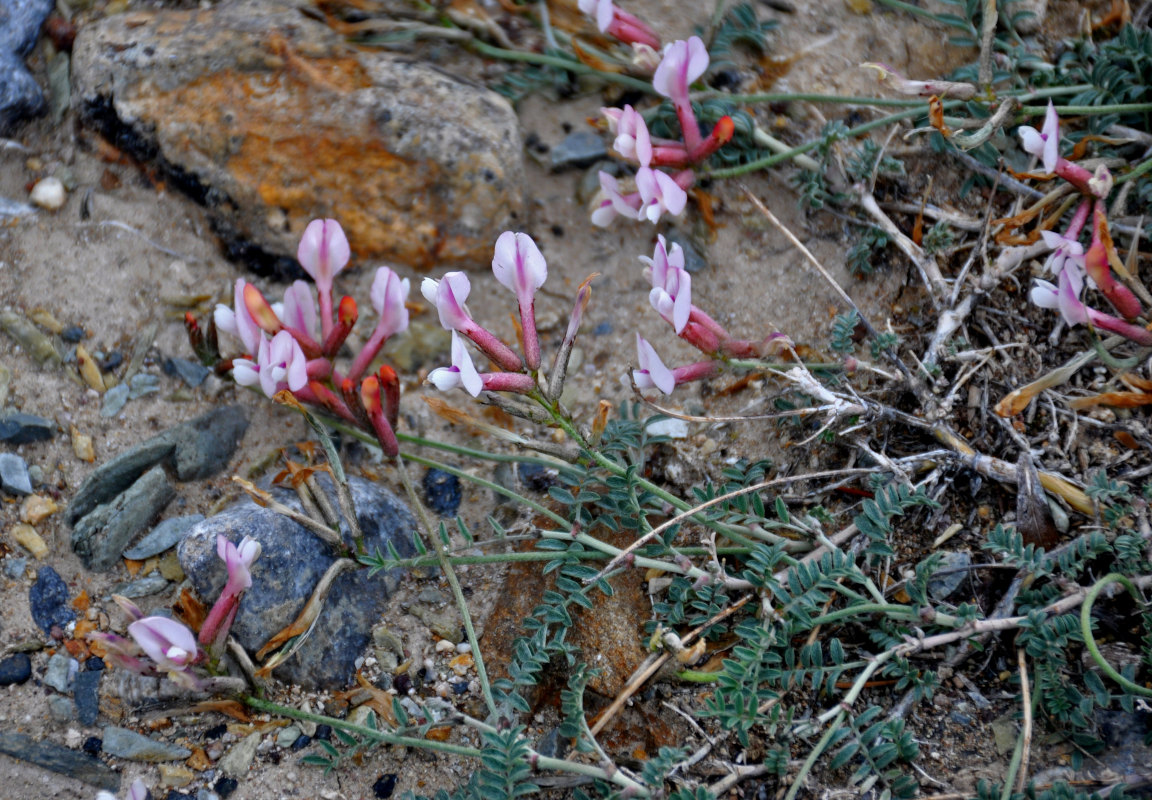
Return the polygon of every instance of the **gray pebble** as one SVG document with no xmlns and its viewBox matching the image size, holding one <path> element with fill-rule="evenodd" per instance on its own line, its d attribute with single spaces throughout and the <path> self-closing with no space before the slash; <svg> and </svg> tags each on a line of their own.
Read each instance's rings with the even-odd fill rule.
<svg viewBox="0 0 1152 800">
<path fill-rule="evenodd" d="M 104 671 L 90 669 L 77 674 L 74 681 L 74 694 L 79 722 L 84 725 L 94 725 L 99 715 L 99 687 Z"/>
<path fill-rule="evenodd" d="M 128 544 L 148 522 L 163 510 L 176 494 L 162 467 L 157 466 L 148 471 L 112 502 L 98 507 L 75 524 L 71 539 L 72 547 L 87 569 L 103 572 L 115 564 Z"/>
<path fill-rule="evenodd" d="M 114 587 L 110 593 L 123 596 L 130 599 L 145 597 L 163 591 L 169 584 L 168 580 L 158 573 L 154 572 L 149 575 Z"/>
<path fill-rule="evenodd" d="M 110 755 L 134 761 L 162 762 L 186 759 L 191 755 L 191 751 L 186 748 L 153 739 L 128 729 L 108 725 L 103 731 L 103 751 Z"/>
<path fill-rule="evenodd" d="M 82 781 L 104 790 L 115 792 L 120 788 L 120 775 L 105 764 L 89 755 L 45 740 L 35 740 L 24 734 L 0 730 L 0 752 L 58 774 Z"/>
<path fill-rule="evenodd" d="M 56 722 L 63 723 L 69 722 L 76 718 L 76 705 L 71 698 L 61 695 L 52 695 L 47 698 L 47 703 L 50 715 Z"/>
<path fill-rule="evenodd" d="M 286 749 L 290 747 L 302 733 L 301 729 L 295 725 L 291 725 L 279 731 L 276 736 L 276 745 L 282 749 Z"/>
<path fill-rule="evenodd" d="M 105 393 L 100 413 L 102 417 L 110 418 L 116 416 L 123 408 L 126 404 L 129 398 L 129 386 L 126 384 L 119 384 Z"/>
<path fill-rule="evenodd" d="M 161 553 L 176 545 L 187 531 L 205 518 L 200 514 L 189 515 L 169 518 L 158 525 L 134 546 L 124 551 L 123 557 L 134 560 L 143 560 Z"/>
<path fill-rule="evenodd" d="M 11 494 L 26 495 L 32 493 L 32 484 L 27 465 L 23 458 L 13 453 L 0 453 L 0 486 L 5 491 Z"/>
<path fill-rule="evenodd" d="M 666 237 L 669 251 L 673 244 L 678 244 L 683 249 L 685 257 L 685 270 L 691 274 L 699 273 L 707 267 L 708 263 L 693 238 L 678 228 L 672 227 L 667 230 Z"/>
<path fill-rule="evenodd" d="M 167 358 L 164 363 L 163 367 L 165 374 L 177 376 L 188 386 L 192 388 L 199 387 L 212 371 L 203 365 L 184 358 Z"/>
<path fill-rule="evenodd" d="M 15 653 L 0 661 L 0 686 L 25 683 L 31 676 L 31 661 L 27 653 Z"/>
<path fill-rule="evenodd" d="M 971 554 L 966 551 L 944 551 L 940 566 L 929 580 L 927 587 L 929 595 L 935 600 L 940 601 L 944 600 L 953 594 L 968 578 L 971 574 L 965 568 L 971 565 Z"/>
<path fill-rule="evenodd" d="M 587 167 L 608 156 L 607 148 L 602 138 L 599 134 L 589 131 L 578 131 L 567 136 L 558 144 L 551 149 L 551 168 L 553 172 L 571 168 L 580 168 Z"/>
<path fill-rule="evenodd" d="M 138 373 L 133 375 L 129 382 L 129 390 L 128 399 L 134 400 L 149 394 L 160 391 L 160 384 L 159 377 L 153 374 L 147 373 Z"/>
<path fill-rule="evenodd" d="M 13 445 L 17 445 L 50 439 L 55 435 L 56 426 L 53 421 L 40 416 L 21 412 L 12 412 L 0 417 L 0 441 Z"/>
<path fill-rule="evenodd" d="M 257 732 L 249 735 L 231 748 L 218 763 L 219 770 L 225 775 L 236 778 L 243 777 L 252 763 L 261 740 L 261 734 Z"/>
<path fill-rule="evenodd" d="M 71 691 L 73 679 L 79 668 L 79 663 L 64 652 L 58 652 L 49 659 L 42 682 L 62 693 L 66 694 Z"/>
<path fill-rule="evenodd" d="M 25 557 L 14 557 L 10 556 L 4 560 L 4 570 L 5 576 L 12 580 L 19 580 L 23 578 L 26 572 L 29 560 Z"/>
</svg>

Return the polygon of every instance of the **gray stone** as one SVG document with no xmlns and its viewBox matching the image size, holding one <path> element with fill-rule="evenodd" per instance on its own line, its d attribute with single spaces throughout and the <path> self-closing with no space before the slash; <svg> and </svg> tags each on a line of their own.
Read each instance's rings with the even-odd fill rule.
<svg viewBox="0 0 1152 800">
<path fill-rule="evenodd" d="M 88 755 L 48 741 L 37 741 L 23 734 L 0 730 L 0 752 L 50 771 L 79 780 L 106 791 L 117 792 L 120 786 L 120 775 L 102 762 Z"/>
<path fill-rule="evenodd" d="M 101 416 L 108 418 L 115 417 L 124 407 L 128 401 L 130 392 L 130 388 L 128 384 L 122 383 L 111 388 L 105 393 L 100 412 Z"/>
<path fill-rule="evenodd" d="M 73 677 L 79 669 L 79 663 L 65 652 L 61 650 L 51 657 L 46 667 L 42 682 L 62 693 L 67 693 L 71 692 Z"/>
<path fill-rule="evenodd" d="M 200 597 L 211 600 L 218 596 L 226 580 L 226 568 L 215 552 L 218 533 L 237 543 L 245 534 L 262 543 L 262 553 L 251 569 L 253 584 L 244 597 L 231 632 L 248 651 L 256 651 L 299 614 L 322 575 L 335 558 L 324 543 L 297 523 L 245 499 L 194 527 L 178 546 L 180 564 Z M 343 688 L 354 675 L 356 658 L 361 655 L 401 576 L 399 569 L 369 577 L 367 569 L 357 569 L 337 577 L 314 629 L 296 654 L 274 672 L 275 677 L 307 687 Z M 410 533 L 417 527 L 411 512 L 392 492 L 368 481 L 352 477 L 350 482 L 367 552 L 388 552 L 389 542 L 404 557 L 415 553 Z M 275 488 L 276 497 L 295 508 L 301 507 L 293 492 Z M 331 478 L 322 474 L 319 480 L 331 490 Z M 344 529 L 345 541 L 351 544 L 349 533 Z"/>
<path fill-rule="evenodd" d="M 939 568 L 930 578 L 927 587 L 929 595 L 937 601 L 943 601 L 952 595 L 968 579 L 970 572 L 965 569 L 971 565 L 971 554 L 966 551 L 944 551 L 942 560 Z"/>
<path fill-rule="evenodd" d="M 13 453 L 0 453 L 0 486 L 3 490 L 12 494 L 26 495 L 32 493 L 32 484 L 27 465 L 23 458 Z"/>
<path fill-rule="evenodd" d="M 170 582 L 158 573 L 154 572 L 147 576 L 118 585 L 111 590 L 110 594 L 121 595 L 130 599 L 146 597 L 164 590 Z"/>
<path fill-rule="evenodd" d="M 247 430 L 248 419 L 243 407 L 232 405 L 218 408 L 173 429 L 169 433 L 175 445 L 174 462 L 177 478 L 182 481 L 198 480 L 215 474 L 226 467 Z"/>
<path fill-rule="evenodd" d="M 21 412 L 11 412 L 0 417 L 0 441 L 13 445 L 24 444 L 51 439 L 55 435 L 56 426 L 53 421 L 40 416 Z"/>
<path fill-rule="evenodd" d="M 680 245 L 684 252 L 685 260 L 685 271 L 694 274 L 703 271 L 708 265 L 708 261 L 701 252 L 693 237 L 676 227 L 670 227 L 665 234 L 669 250 L 674 243 Z"/>
<path fill-rule="evenodd" d="M 170 518 L 162 522 L 134 546 L 124 551 L 123 557 L 134 560 L 143 560 L 161 553 L 176 545 L 186 532 L 199 522 L 203 521 L 204 516 L 200 514 L 195 514 Z"/>
<path fill-rule="evenodd" d="M 13 131 L 18 123 L 25 118 L 43 113 L 45 106 L 43 93 L 23 62 L 23 58 L 31 51 L 37 40 L 41 26 L 54 6 L 53 0 L 5 0 L 0 5 L 0 134 L 7 135 Z"/>
<path fill-rule="evenodd" d="M 103 729 L 103 751 L 110 755 L 132 761 L 163 762 L 186 759 L 192 752 L 186 748 L 153 739 L 131 730 L 114 726 L 108 726 Z"/>
<path fill-rule="evenodd" d="M 276 736 L 276 745 L 282 749 L 286 749 L 292 746 L 302 733 L 301 729 L 295 725 L 290 725 L 279 731 Z"/>
<path fill-rule="evenodd" d="M 163 367 L 165 374 L 177 376 L 188 386 L 192 388 L 198 387 L 211 373 L 210 369 L 200 364 L 184 358 L 167 358 L 164 363 Z"/>
<path fill-rule="evenodd" d="M 9 555 L 4 561 L 4 573 L 7 578 L 14 580 L 19 580 L 23 578 L 27 569 L 28 561 L 27 557 L 16 557 Z"/>
<path fill-rule="evenodd" d="M 175 445 L 162 436 L 149 440 L 120 454 L 99 467 L 90 474 L 77 491 L 67 510 L 67 521 L 73 525 L 99 505 L 107 503 L 129 487 L 148 470 L 165 459 L 174 451 Z"/>
<path fill-rule="evenodd" d="M 218 762 L 218 768 L 223 774 L 234 778 L 240 778 L 245 775 L 253 760 L 261 740 L 261 734 L 257 732 L 248 735 L 229 750 Z"/>
<path fill-rule="evenodd" d="M 77 709 L 77 716 L 80 723 L 88 726 L 96 724 L 99 714 L 99 687 L 104 671 L 90 669 L 77 674 L 74 681 L 74 697 Z"/>
<path fill-rule="evenodd" d="M 571 168 L 580 168 L 587 167 L 608 156 L 607 148 L 602 137 L 598 134 L 591 131 L 577 131 L 567 136 L 551 150 L 551 171 L 558 171 Z"/>
<path fill-rule="evenodd" d="M 505 98 L 407 57 L 350 46 L 342 35 L 308 15 L 312 0 L 243 0 L 198 8 L 147 10 L 101 18 L 81 28 L 73 49 L 73 94 L 86 120 L 132 154 L 153 163 L 208 209 L 232 256 L 259 270 L 285 273 L 297 269 L 294 259 L 300 235 L 313 217 L 339 217 L 357 258 L 403 263 L 413 267 L 489 264 L 493 240 L 523 212 L 523 156 L 517 117 Z"/>
<path fill-rule="evenodd" d="M 31 676 L 31 662 L 29 656 L 25 653 L 14 653 L 0 661 L 0 686 L 25 683 Z"/>
<path fill-rule="evenodd" d="M 49 713 L 53 720 L 59 723 L 66 723 L 75 719 L 77 715 L 76 705 L 71 698 L 61 695 L 52 695 L 47 698 L 47 702 Z"/>
<path fill-rule="evenodd" d="M 158 376 L 148 373 L 139 373 L 132 376 L 128 383 L 129 389 L 128 399 L 134 400 L 149 394 L 154 393 L 159 391 L 160 385 Z"/>
<path fill-rule="evenodd" d="M 153 467 L 110 503 L 98 507 L 74 525 L 71 540 L 73 549 L 87 569 L 103 572 L 115 564 L 128 544 L 175 496 L 175 492 L 161 467 Z"/>
<path fill-rule="evenodd" d="M 38 571 L 36 580 L 29 591 L 29 608 L 33 619 L 45 634 L 52 635 L 52 627 L 62 628 L 75 619 L 75 613 L 71 607 L 67 585 L 56 571 L 50 566 L 45 566 Z"/>
</svg>

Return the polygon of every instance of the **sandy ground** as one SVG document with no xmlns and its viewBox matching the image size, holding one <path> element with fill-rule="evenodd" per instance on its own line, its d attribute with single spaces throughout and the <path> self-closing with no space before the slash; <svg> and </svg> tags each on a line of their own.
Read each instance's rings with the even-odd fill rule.
<svg viewBox="0 0 1152 800">
<path fill-rule="evenodd" d="M 223 261 L 201 208 L 155 181 L 135 165 L 107 162 L 98 141 L 68 113 L 58 126 L 39 119 L 18 132 L 22 149 L 0 149 L 0 197 L 26 199 L 28 186 L 44 175 L 70 172 L 77 185 L 62 209 L 0 227 L 0 304 L 28 313 L 41 308 L 65 325 L 83 326 L 88 350 L 128 352 L 154 319 L 161 322 L 145 370 L 157 373 L 165 356 L 190 356 L 180 319 L 189 296 L 200 296 L 199 312 L 228 297 L 242 266 Z M 823 345 L 832 316 L 842 310 L 830 288 L 807 267 L 784 236 L 765 222 L 742 193 L 744 187 L 762 197 L 878 322 L 890 317 L 892 298 L 911 274 L 903 266 L 862 282 L 848 276 L 843 265 L 848 229 L 826 219 L 808 225 L 782 173 L 712 188 L 719 201 L 715 242 L 705 249 L 710 267 L 694 278 L 695 302 L 734 330 L 755 338 L 780 329 L 799 341 Z M 638 255 L 650 255 L 655 232 L 648 224 L 620 224 L 603 231 L 592 226 L 576 197 L 579 173 L 551 174 L 530 161 L 528 231 L 536 237 L 550 265 L 549 281 L 538 306 L 543 328 L 557 336 L 564 329 L 572 291 L 589 272 L 599 272 L 584 329 L 607 331 L 581 340 L 581 365 L 573 376 L 576 412 L 587 415 L 602 397 L 616 404 L 627 396 L 618 380 L 634 358 L 634 331 L 653 341 L 669 364 L 693 358 L 649 308 Z M 7 338 L 0 338 L 0 363 L 13 372 L 8 406 L 57 420 L 62 430 L 53 441 L 18 448 L 21 456 L 44 469 L 50 491 L 64 504 L 93 467 L 74 456 L 67 433 L 71 425 L 94 440 L 97 464 L 163 429 L 227 401 L 249 406 L 253 422 L 229 471 L 241 475 L 280 446 L 305 437 L 300 419 L 222 381 L 189 392 L 174 378 L 161 375 L 161 392 L 133 401 L 112 420 L 99 416 L 100 397 L 77 379 L 73 368 L 43 370 Z M 783 25 L 775 45 L 780 56 L 802 55 L 777 89 L 874 94 L 873 78 L 854 66 L 864 60 L 886 61 L 917 74 L 940 75 L 958 55 L 942 45 L 945 33 L 889 13 L 853 14 L 843 2 L 798 2 L 795 15 L 776 14 Z M 426 754 L 377 751 L 327 777 L 287 754 L 277 763 L 263 755 L 232 797 L 372 797 L 372 785 L 383 773 L 400 773 L 397 791 L 427 792 L 459 782 L 472 765 Z M 48 720 L 44 689 L 33 682 L 0 691 L 0 726 L 65 743 L 99 732 Z M 121 566 L 102 576 L 86 572 L 69 550 L 69 531 L 59 512 L 38 527 L 51 552 L 43 561 L 58 569 L 74 596 L 86 590 L 95 607 L 107 610 L 110 587 L 128 576 Z M 553 145 L 595 112 L 602 98 L 587 95 L 561 104 L 535 97 L 521 106 L 523 132 Z M 94 795 L 91 787 L 0 756 L 5 798 L 85 798 Z M 19 580 L 0 577 L 0 645 L 8 646 L 40 636 L 27 611 L 30 574 Z M 487 273 L 474 276 L 472 313 L 510 339 L 512 299 Z M 184 485 L 164 516 L 209 511 L 235 492 L 226 475 Z M 666 37 L 684 37 L 701 18 L 685 18 L 681 2 L 635 3 Z M 406 375 L 404 410 L 423 435 L 459 437 L 425 411 L 418 375 Z M 477 601 L 474 613 L 481 622 L 499 586 L 498 573 L 476 570 L 464 576 Z M 738 432 L 727 432 L 733 452 L 759 457 L 780 451 L 758 435 L 737 444 Z M 366 299 L 372 271 L 364 265 L 341 277 L 340 290 Z M 0 507 L 0 523 L 9 557 L 25 555 L 7 533 L 18 517 L 18 504 L 6 500 Z M 802 107 L 779 131 L 787 139 L 811 130 L 815 109 Z M 475 493 L 465 497 L 468 522 L 481 525 L 491 499 Z M 125 778 L 142 776 L 151 787 L 159 785 L 155 766 L 125 764 Z M 676 395 L 674 402 L 690 410 L 701 401 L 696 389 Z M 418 622 L 397 609 L 397 629 L 416 631 Z M 437 579 L 413 579 L 404 590 L 409 596 Z M 745 393 L 733 407 L 755 407 L 757 398 Z M 37 675 L 48 658 L 42 651 L 33 658 Z M 35 56 L 30 63 L 42 78 L 44 64 Z M 433 316 L 426 312 L 413 318 L 430 325 Z M 275 296 L 283 290 L 256 281 Z M 463 394 L 447 399 L 466 407 Z"/>
</svg>

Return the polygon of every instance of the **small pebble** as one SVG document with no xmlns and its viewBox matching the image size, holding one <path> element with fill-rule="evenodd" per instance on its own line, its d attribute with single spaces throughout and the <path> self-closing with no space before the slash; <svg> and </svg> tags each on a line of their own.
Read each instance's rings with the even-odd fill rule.
<svg viewBox="0 0 1152 800">
<path fill-rule="evenodd" d="M 83 345 L 79 344 L 76 348 L 76 360 L 79 373 L 87 385 L 99 393 L 103 393 L 107 388 L 101 371 L 94 358 Z"/>
<path fill-rule="evenodd" d="M 373 785 L 374 796 L 380 800 L 386 800 L 391 797 L 395 789 L 398 775 L 394 773 L 386 773 L 381 775 Z"/>
<path fill-rule="evenodd" d="M 50 566 L 45 566 L 39 569 L 36 580 L 29 592 L 29 608 L 33 619 L 45 634 L 52 635 L 53 626 L 62 628 L 75 619 L 75 614 L 70 605 L 67 585 L 57 572 Z"/>
<path fill-rule="evenodd" d="M 0 440 L 12 445 L 24 444 L 51 439 L 55 435 L 56 427 L 55 422 L 36 415 L 20 412 L 15 412 L 0 417 Z"/>
<path fill-rule="evenodd" d="M 104 398 L 100 413 L 102 417 L 108 418 L 113 417 L 121 411 L 129 398 L 129 386 L 126 384 L 120 384 L 108 390 L 104 395 Z"/>
<path fill-rule="evenodd" d="M 47 702 L 49 713 L 53 720 L 59 723 L 66 723 L 71 721 L 76 718 L 76 706 L 74 702 L 71 698 L 61 695 L 52 695 L 47 698 Z"/>
<path fill-rule="evenodd" d="M 466 653 L 470 653 L 472 649 L 471 644 L 465 641 L 460 643 L 456 645 L 456 651 L 461 654 Z"/>
<path fill-rule="evenodd" d="M 315 731 L 313 738 L 326 741 L 330 740 L 332 733 L 332 727 L 326 724 L 318 724 Z"/>
<path fill-rule="evenodd" d="M 214 791 L 223 799 L 229 797 L 238 787 L 238 781 L 233 778 L 224 776 L 220 778 L 213 787 Z"/>
<path fill-rule="evenodd" d="M 32 525 L 36 525 L 60 509 L 52 498 L 39 495 L 29 495 L 21 506 L 20 516 L 22 521 Z"/>
<path fill-rule="evenodd" d="M 5 491 L 11 494 L 28 495 L 32 493 L 32 485 L 28 467 L 24 459 L 13 453 L 0 453 L 0 486 Z"/>
<path fill-rule="evenodd" d="M 62 693 L 70 692 L 75 675 L 78 671 L 80 664 L 63 652 L 57 652 L 49 660 L 42 679 L 43 683 Z"/>
<path fill-rule="evenodd" d="M 591 131 L 579 131 L 568 135 L 558 144 L 551 149 L 550 158 L 552 171 L 559 171 L 570 168 L 580 168 L 589 166 L 606 157 L 608 153 L 604 140 L 600 135 Z"/>
<path fill-rule="evenodd" d="M 456 646 L 451 642 L 447 640 L 441 640 L 436 643 L 435 649 L 437 653 L 444 653 L 454 651 Z"/>
<path fill-rule="evenodd" d="M 33 204 L 49 210 L 56 210 L 64 205 L 66 198 L 66 192 L 63 184 L 57 177 L 48 177 L 39 181 L 32 189 L 29 198 Z"/>
<path fill-rule="evenodd" d="M 302 733 L 291 746 L 291 750 L 298 751 L 304 749 L 311 743 L 312 737 Z"/>
<path fill-rule="evenodd" d="M 85 739 L 81 747 L 84 752 L 94 757 L 98 756 L 102 751 L 103 742 L 101 738 L 93 736 Z"/>
<path fill-rule="evenodd" d="M 14 540 L 32 554 L 36 559 L 41 560 L 48 554 L 48 548 L 43 539 L 33 527 L 26 523 L 17 523 L 12 526 L 11 533 Z"/>
<path fill-rule="evenodd" d="M 60 335 L 64 342 L 73 344 L 78 343 L 86 338 L 87 334 L 81 326 L 74 325 L 65 328 Z"/>
<path fill-rule="evenodd" d="M 171 788 L 181 788 L 187 786 L 195 777 L 193 771 L 182 765 L 166 764 L 159 764 L 158 769 L 161 780 L 161 785 Z"/>
<path fill-rule="evenodd" d="M 432 468 L 427 471 L 423 479 L 424 494 L 429 507 L 435 512 L 443 516 L 454 516 L 459 508 L 462 498 L 459 480 L 456 476 L 442 470 Z"/>
<path fill-rule="evenodd" d="M 160 391 L 160 384 L 158 376 L 148 373 L 139 373 L 131 377 L 129 384 L 129 399 L 137 399 L 148 394 L 154 393 Z"/>
<path fill-rule="evenodd" d="M 27 558 L 10 555 L 3 560 L 5 576 L 12 580 L 21 580 L 25 575 L 28 564 Z"/>
<path fill-rule="evenodd" d="M 100 360 L 98 364 L 101 371 L 107 373 L 116 369 L 124 362 L 124 355 L 119 351 L 112 351 Z"/>
<path fill-rule="evenodd" d="M 0 661 L 0 686 L 25 683 L 31 676 L 31 662 L 29 656 L 25 653 L 15 653 Z"/>
<path fill-rule="evenodd" d="M 95 456 L 92 437 L 81 433 L 75 426 L 70 426 L 70 431 L 71 443 L 74 455 L 79 459 L 88 463 L 93 463 L 95 460 Z"/>
<path fill-rule="evenodd" d="M 170 358 L 165 360 L 163 367 L 165 374 L 179 377 L 188 387 L 195 388 L 202 384 L 211 373 L 210 369 L 200 364 L 184 358 Z"/>
</svg>

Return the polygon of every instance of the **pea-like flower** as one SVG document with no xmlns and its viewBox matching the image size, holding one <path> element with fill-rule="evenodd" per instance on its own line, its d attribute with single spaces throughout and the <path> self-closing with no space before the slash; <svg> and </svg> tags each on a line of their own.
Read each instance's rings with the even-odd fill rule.
<svg viewBox="0 0 1152 800">
<path fill-rule="evenodd" d="M 334 278 L 348 263 L 350 256 L 350 245 L 340 224 L 334 219 L 317 219 L 309 223 L 300 241 L 297 256 L 299 262 L 316 284 L 319 295 L 322 338 L 326 338 L 332 326 L 332 287 Z"/>
<path fill-rule="evenodd" d="M 640 214 L 655 224 L 665 211 L 675 216 L 683 212 L 687 203 L 687 193 L 673 177 L 661 171 L 643 166 L 636 174 L 636 185 L 642 202 Z"/>
<path fill-rule="evenodd" d="M 292 328 L 312 338 L 316 337 L 316 326 L 317 316 L 316 303 L 309 286 L 305 281 L 297 280 L 286 290 L 281 308 L 278 315 L 285 326 Z"/>
<path fill-rule="evenodd" d="M 497 238 L 492 265 L 493 272 L 497 280 L 516 294 L 520 313 L 526 363 L 529 369 L 534 370 L 540 366 L 540 351 L 534 316 L 534 295 L 547 278 L 547 264 L 538 247 L 531 237 L 525 233 L 506 231 Z"/>
<path fill-rule="evenodd" d="M 645 271 L 649 276 L 653 286 L 649 296 L 651 305 L 666 321 L 672 324 L 677 334 L 682 333 L 689 320 L 692 308 L 691 299 L 691 277 L 684 267 L 685 257 L 683 250 L 678 244 L 673 244 L 670 251 L 667 247 L 663 235 L 659 235 L 657 244 L 652 258 L 641 256 L 641 260 L 649 265 Z"/>
<path fill-rule="evenodd" d="M 249 312 L 244 298 L 244 294 L 247 283 L 244 279 L 236 279 L 234 294 L 234 308 L 229 308 L 225 305 L 219 303 L 214 310 L 214 321 L 217 328 L 239 339 L 245 348 L 245 352 L 253 356 L 257 354 L 264 335 Z"/>
<path fill-rule="evenodd" d="M 519 370 L 522 366 L 521 359 L 493 334 L 480 326 L 474 321 L 464 304 L 470 292 L 470 281 L 464 272 L 448 272 L 440 281 L 425 277 L 421 285 L 421 292 L 427 301 L 436 306 L 441 326 L 448 330 L 458 331 L 468 337 L 487 355 L 502 368 L 508 370 Z"/>
<path fill-rule="evenodd" d="M 1049 173 L 1055 172 L 1059 158 L 1059 119 L 1051 100 L 1049 101 L 1042 128 L 1039 132 L 1031 126 L 1020 126 L 1018 130 L 1024 150 L 1029 153 L 1041 159 L 1045 171 Z"/>
<path fill-rule="evenodd" d="M 1069 264 L 1076 265 L 1081 272 L 1084 268 L 1084 247 L 1076 239 L 1050 231 L 1041 231 L 1041 235 L 1047 246 L 1053 249 L 1044 265 L 1044 270 L 1057 276 Z"/>
<path fill-rule="evenodd" d="M 661 41 L 648 25 L 635 16 L 616 7 L 611 0 L 579 0 L 580 11 L 595 17 L 598 29 L 602 32 L 613 36 L 626 44 L 641 45 L 658 49 Z"/>
<path fill-rule="evenodd" d="M 233 361 L 233 375 L 237 383 L 246 386 L 256 385 L 257 381 L 269 399 L 286 386 L 293 392 L 298 391 L 308 384 L 306 358 L 298 343 L 288 331 L 280 331 L 270 342 L 266 337 L 261 340 L 256 361 L 237 359 Z"/>
<path fill-rule="evenodd" d="M 626 104 L 623 110 L 610 108 L 601 109 L 612 125 L 614 121 L 616 135 L 613 145 L 614 149 L 625 159 L 634 160 L 643 166 L 649 166 L 652 158 L 652 141 L 644 119 L 632 106 Z"/>
<path fill-rule="evenodd" d="M 377 325 L 369 339 L 354 360 L 347 376 L 354 381 L 360 377 L 385 343 L 392 336 L 408 329 L 409 315 L 406 305 L 410 291 L 410 283 L 408 279 L 401 279 L 394 271 L 387 267 L 378 267 L 370 291 L 371 302 L 378 316 Z"/>
<path fill-rule="evenodd" d="M 1037 306 L 1058 311 L 1070 327 L 1080 324 L 1088 324 L 1101 329 L 1124 336 L 1144 346 L 1152 345 L 1152 331 L 1089 307 L 1079 299 L 1083 286 L 1083 279 L 1075 268 L 1067 266 L 1060 273 L 1057 286 L 1038 279 L 1030 292 L 1030 299 Z"/>
<path fill-rule="evenodd" d="M 170 675 L 184 673 L 198 657 L 198 649 L 195 637 L 187 627 L 169 618 L 157 616 L 151 616 L 139 619 L 129 625 L 128 632 L 137 643 L 153 661 L 159 669 L 166 672 Z"/>
<path fill-rule="evenodd" d="M 227 577 L 225 585 L 201 627 L 199 637 L 200 643 L 214 650 L 222 645 L 236 615 L 241 597 L 252 585 L 251 566 L 262 552 L 262 546 L 258 541 L 246 535 L 238 546 L 222 535 L 217 535 L 217 554 L 226 565 Z"/>
<path fill-rule="evenodd" d="M 619 182 L 615 177 L 604 171 L 599 171 L 599 178 L 602 198 L 598 206 L 591 215 L 591 220 L 596 226 L 607 227 L 617 215 L 634 220 L 642 218 L 640 210 L 643 202 L 638 191 L 625 196 L 619 190 Z"/>
<path fill-rule="evenodd" d="M 428 375 L 428 380 L 442 391 L 447 391 L 459 386 L 463 388 L 474 397 L 478 397 L 483 387 L 481 379 L 472 359 L 457 331 L 453 330 L 451 345 L 451 366 L 433 369 Z"/>
<path fill-rule="evenodd" d="M 709 64 L 709 57 L 703 41 L 697 35 L 685 40 L 679 40 L 670 44 L 665 48 L 662 59 L 653 76 L 653 86 L 657 93 L 672 100 L 674 103 L 687 102 L 690 85 L 704 74 Z"/>
<path fill-rule="evenodd" d="M 638 388 L 643 391 L 655 388 L 667 395 L 671 394 L 675 387 L 676 383 L 673 373 L 663 362 L 650 343 L 638 334 L 636 336 L 638 360 L 640 368 L 633 371 L 633 378 Z"/>
</svg>

